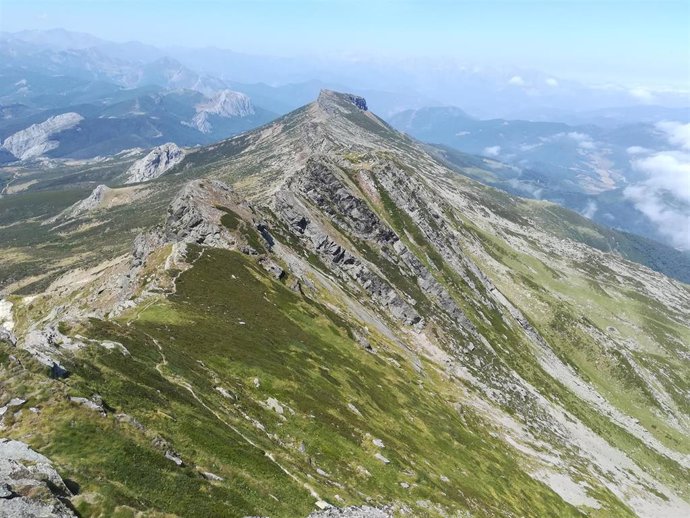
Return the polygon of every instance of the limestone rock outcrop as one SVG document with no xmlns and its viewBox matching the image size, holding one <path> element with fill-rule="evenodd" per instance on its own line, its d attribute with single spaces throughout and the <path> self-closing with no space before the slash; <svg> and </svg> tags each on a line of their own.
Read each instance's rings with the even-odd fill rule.
<svg viewBox="0 0 690 518">
<path fill-rule="evenodd" d="M 73 518 L 77 516 L 72 510 L 69 498 L 73 495 L 48 458 L 36 452 L 23 442 L 5 439 L 0 439 L 0 516 L 7 518 L 42 517 L 49 518 Z"/>
<path fill-rule="evenodd" d="M 167 143 L 153 149 L 143 158 L 137 161 L 127 170 L 126 175 L 127 179 L 125 183 L 129 184 L 149 181 L 157 178 L 179 163 L 184 159 L 185 152 L 174 143 Z"/>
</svg>

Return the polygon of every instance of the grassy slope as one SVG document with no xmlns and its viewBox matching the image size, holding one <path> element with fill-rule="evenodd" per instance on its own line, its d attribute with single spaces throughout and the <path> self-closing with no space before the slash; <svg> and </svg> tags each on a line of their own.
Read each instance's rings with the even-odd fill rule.
<svg viewBox="0 0 690 518">
<path fill-rule="evenodd" d="M 686 283 L 690 283 L 690 254 L 642 236 L 610 228 L 594 222 L 578 214 L 574 211 L 549 202 L 521 199 L 519 212 L 533 217 L 539 227 L 560 236 L 576 240 L 605 252 L 614 252 L 629 260 L 634 261 Z M 498 180 L 495 173 L 476 157 L 444 148 L 443 164 L 470 178 L 495 187 L 485 198 L 485 200 L 513 197 L 497 190 L 511 191 L 509 185 Z M 430 145 L 432 155 L 439 156 Z"/>
<path fill-rule="evenodd" d="M 464 234 L 469 228 L 487 250 L 493 251 L 494 258 L 512 272 L 509 279 L 501 278 L 492 264 L 477 258 L 502 291 L 518 305 L 554 348 L 555 353 L 619 409 L 635 418 L 663 444 L 682 453 L 690 451 L 688 438 L 657 416 L 662 410 L 642 379 L 616 347 L 609 347 L 582 330 L 582 326 L 589 326 L 601 333 L 615 325 L 619 340 L 636 339 L 648 346 L 632 354 L 640 365 L 647 366 L 672 397 L 678 408 L 687 415 L 687 400 L 683 395 L 689 386 L 681 374 L 687 370 L 671 346 L 669 336 L 681 343 L 690 343 L 688 330 L 656 304 L 633 291 L 618 289 L 615 276 L 608 281 L 607 289 L 615 294 L 613 299 L 601 287 L 594 289 L 599 272 L 592 272 L 597 263 L 588 264 L 586 270 L 561 269 L 561 273 L 538 259 L 539 243 L 532 242 L 536 253 L 529 255 L 508 248 L 502 239 L 483 233 L 459 212 L 451 210 L 453 226 Z M 624 428 L 613 423 L 581 400 L 536 363 L 533 350 L 520 334 L 506 325 L 498 312 L 482 310 L 484 316 L 489 318 L 490 326 L 469 302 L 473 297 L 465 284 L 447 267 L 411 217 L 397 207 L 385 190 L 378 185 L 383 214 L 400 236 L 410 235 L 414 240 L 403 239 L 419 257 L 428 257 L 427 265 L 439 281 L 446 287 L 483 335 L 487 337 L 507 366 L 528 381 L 555 404 L 562 405 L 612 444 L 618 447 L 647 470 L 656 473 L 667 484 L 687 496 L 687 487 L 681 482 L 689 476 L 687 470 L 646 446 Z M 527 214 L 520 203 L 497 191 L 487 189 L 480 202 L 510 221 L 526 223 Z M 414 215 L 433 223 L 433 219 L 421 212 Z M 504 409 L 510 413 L 516 410 L 509 405 Z M 404 291 L 410 291 L 390 277 Z"/>
<path fill-rule="evenodd" d="M 63 475 L 76 481 L 84 494 L 97 491 L 104 496 L 91 502 L 85 496 L 78 507 L 85 515 L 113 513 L 119 506 L 158 510 L 188 516 L 267 514 L 275 517 L 306 515 L 315 500 L 264 455 L 267 450 L 285 467 L 313 486 L 325 500 L 336 502 L 336 494 L 349 503 L 361 502 L 364 494 L 379 502 L 401 501 L 432 517 L 442 509 L 421 511 L 416 501 L 430 499 L 440 503 L 444 510 L 469 509 L 477 516 L 540 515 L 576 516 L 580 514 L 543 485 L 525 474 L 517 453 L 508 451 L 470 410 L 456 411 L 455 396 L 446 381 L 428 364 L 421 375 L 383 341 L 377 341 L 378 355 L 366 352 L 352 340 L 336 316 L 269 279 L 246 258 L 234 252 L 206 251 L 178 282 L 177 295 L 149 307 L 129 322 L 93 322 L 85 332 L 93 338 L 118 340 L 130 350 L 131 359 L 118 352 L 92 352 L 75 363 L 74 374 L 59 390 L 77 395 L 100 394 L 111 408 L 131 414 L 148 428 L 145 434 L 110 417 L 94 419 L 93 412 L 61 402 L 46 408 L 39 416 L 27 415 L 12 431 L 57 462 Z M 154 430 L 171 443 L 189 466 L 178 468 L 150 445 Z M 273 396 L 285 406 L 284 419 L 260 403 Z M 224 482 L 210 482 L 198 476 L 193 464 L 224 477 Z M 387 466 L 373 457 L 378 450 L 392 461 Z M 236 397 L 229 400 L 213 389 L 219 385 Z M 620 517 L 628 513 L 611 498 L 610 504 Z M 371 438 L 382 438 L 386 448 L 377 450 Z M 263 423 L 264 433 L 243 415 Z M 233 428 L 258 445 L 251 447 Z M 413 487 L 404 490 L 398 483 L 406 482 Z M 362 415 L 347 408 L 352 402 Z M 184 386 L 192 385 L 195 396 Z"/>
<path fill-rule="evenodd" d="M 176 297 L 146 308 L 131 321 L 95 322 L 82 334 L 124 342 L 134 358 L 98 350 L 80 360 L 63 390 L 79 395 L 101 394 L 114 409 L 132 414 L 150 429 L 146 435 L 109 417 L 98 421 L 86 410 L 63 403 L 24 423 L 13 431 L 59 462 L 62 470 L 89 491 L 104 492 L 104 499 L 80 504 L 84 514 L 111 514 L 117 505 L 158 509 L 187 516 L 221 513 L 225 501 L 235 512 L 291 516 L 308 513 L 314 499 L 263 455 L 264 449 L 330 501 L 361 502 L 365 493 L 378 502 L 403 501 L 415 507 L 417 500 L 433 499 L 448 509 L 471 509 L 478 515 L 564 515 L 578 513 L 545 487 L 523 474 L 528 462 L 486 432 L 492 428 L 463 407 L 458 413 L 459 390 L 426 363 L 421 376 L 380 337 L 372 339 L 380 354 L 366 353 L 351 339 L 343 323 L 326 308 L 309 303 L 259 272 L 244 256 L 218 251 L 203 253 L 194 268 L 181 276 Z M 511 268 L 514 278 L 496 282 L 553 343 L 558 355 L 608 395 L 614 396 L 630 383 L 630 397 L 614 402 L 654 429 L 653 414 L 636 408 L 650 403 L 615 357 L 602 368 L 597 359 L 608 354 L 585 336 L 565 334 L 562 329 L 579 323 L 566 317 L 581 306 L 568 307 L 539 290 L 540 286 L 582 302 L 591 291 L 585 284 L 595 276 L 560 279 L 548 265 L 507 248 L 503 240 L 491 238 L 456 213 L 454 226 L 476 234 L 495 259 Z M 532 352 L 518 333 L 503 322 L 499 313 L 479 314 L 470 302 L 472 295 L 438 255 L 415 223 L 381 191 L 383 206 L 377 209 L 442 283 L 498 351 L 504 363 L 649 470 L 680 490 L 687 473 L 649 450 L 629 434 L 589 408 L 537 365 Z M 150 445 L 153 432 L 165 436 L 186 461 L 224 476 L 224 483 L 205 482 L 192 468 L 177 468 Z M 379 266 L 392 283 L 422 301 L 415 287 L 365 242 L 356 243 L 363 255 Z M 533 215 L 501 193 L 476 200 L 508 219 L 522 221 Z M 148 211 L 138 215 L 139 206 L 111 215 L 128 231 L 151 223 L 162 208 L 162 195 Z M 590 491 L 604 506 L 601 516 L 625 516 L 630 513 L 599 484 Z M 688 337 L 660 314 L 648 314 L 645 329 L 656 329 L 658 340 L 670 331 Z M 237 138 L 207 152 L 222 163 L 243 147 Z M 586 317 L 604 330 L 610 314 L 597 312 L 598 306 L 616 309 L 601 296 Z M 285 411 L 285 421 L 259 403 L 273 396 L 296 412 Z M 551 308 L 546 315 L 513 292 L 520 286 Z M 366 432 L 387 444 L 382 453 L 393 462 L 386 467 L 372 456 L 376 450 Z M 216 165 L 192 154 L 193 175 L 212 173 Z M 657 435 L 675 448 L 684 440 L 664 427 Z M 641 319 L 650 301 L 635 302 L 631 294 L 626 300 Z M 279 440 L 271 439 L 244 416 L 256 419 Z M 233 401 L 221 396 L 213 387 L 220 385 L 237 396 Z M 659 369 L 678 367 L 658 354 Z M 153 478 L 145 466 L 154 466 L 164 474 Z M 259 448 L 249 445 L 232 427 L 249 437 Z M 364 417 L 351 412 L 346 403 L 355 404 Z M 94 236 L 87 233 L 75 243 L 85 243 Z M 675 387 L 686 387 L 688 382 L 674 380 Z M 591 237 L 585 224 L 582 239 Z M 317 467 L 331 475 L 326 477 L 316 472 Z M 413 485 L 405 491 L 398 482 Z M 176 186 L 180 178 L 166 178 Z M 193 386 L 196 400 L 185 384 Z M 93 438 L 102 430 L 104 439 Z"/>
<path fill-rule="evenodd" d="M 548 341 L 556 354 L 564 363 L 573 367 L 579 376 L 591 384 L 610 402 L 625 413 L 634 417 L 662 443 L 685 454 L 690 450 L 689 439 L 657 416 L 661 410 L 646 385 L 616 346 L 608 346 L 583 330 L 589 326 L 603 335 L 610 335 L 609 327 L 615 327 L 615 337 L 620 340 L 634 339 L 646 344 L 654 344 L 656 350 L 642 349 L 633 354 L 640 364 L 648 366 L 682 411 L 687 414 L 687 401 L 683 394 L 689 387 L 682 373 L 688 370 L 669 347 L 670 343 L 664 335 L 655 331 L 655 326 L 661 325 L 664 330 L 682 340 L 690 340 L 688 330 L 664 313 L 662 309 L 649 301 L 640 304 L 630 293 L 616 293 L 617 285 L 615 278 L 608 285 L 592 287 L 593 275 L 571 270 L 565 272 L 556 264 L 547 265 L 535 257 L 508 249 L 501 240 L 474 228 L 475 234 L 492 253 L 493 260 L 509 268 L 511 275 L 507 279 L 487 257 L 475 257 L 505 295 L 522 310 L 532 323 Z M 687 486 L 681 482 L 687 479 L 688 471 L 647 447 L 624 428 L 611 422 L 571 393 L 549 374 L 534 366 L 532 354 L 518 354 L 512 349 L 511 367 L 546 394 L 564 406 L 599 434 L 669 485 L 687 496 Z"/>
</svg>

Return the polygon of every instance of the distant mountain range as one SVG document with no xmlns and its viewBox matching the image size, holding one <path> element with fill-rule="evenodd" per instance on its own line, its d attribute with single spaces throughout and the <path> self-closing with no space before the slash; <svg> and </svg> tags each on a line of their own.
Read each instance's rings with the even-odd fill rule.
<svg viewBox="0 0 690 518">
<path fill-rule="evenodd" d="M 429 63 L 375 63 L 369 60 L 322 61 L 245 55 L 221 49 L 159 48 L 137 42 L 111 43 L 87 34 L 59 30 L 0 33 L 0 163 L 47 158 L 88 158 L 106 156 L 133 148 L 148 149 L 169 142 L 185 147 L 208 144 L 257 127 L 310 101 L 326 86 L 365 95 L 370 106 L 399 129 L 427 142 L 446 146 L 439 152 L 449 164 L 459 160 L 453 150 L 483 156 L 493 169 L 492 176 L 482 172 L 480 180 L 511 192 L 555 201 L 607 225 L 661 241 L 684 250 L 690 248 L 690 238 L 682 233 L 683 223 L 690 224 L 687 207 L 690 199 L 678 198 L 672 174 L 664 174 L 668 185 L 650 185 L 649 160 L 669 151 L 677 161 L 679 145 L 669 142 L 669 133 L 657 124 L 663 120 L 688 125 L 690 118 L 686 97 L 666 92 L 642 96 L 621 88 L 593 88 L 532 71 L 497 71 L 448 65 L 431 70 Z M 455 101 L 472 113 L 451 106 L 429 107 Z M 504 114 L 504 118 L 480 119 L 476 115 Z M 508 114 L 525 114 L 525 119 L 505 118 Z"/>
<path fill-rule="evenodd" d="M 187 146 L 208 143 L 258 126 L 274 118 L 276 114 L 252 104 L 247 96 L 228 90 L 222 90 L 208 97 L 194 90 L 166 90 L 155 86 L 124 90 L 107 85 L 85 82 L 71 82 L 60 94 L 67 103 L 57 108 L 40 108 L 29 99 L 25 103 L 15 103 L 3 106 L 3 117 L 0 121 L 0 136 L 5 154 L 0 160 L 9 161 L 43 156 L 55 158 L 60 157 L 85 158 L 110 154 L 134 147 L 147 148 L 171 141 Z M 35 140 L 54 142 L 44 153 L 25 156 L 13 153 L 12 141 L 28 141 L 20 147 L 35 147 Z M 79 120 L 69 127 L 50 128 L 49 119 L 66 114 L 78 114 Z M 19 84 L 38 84 L 42 78 L 33 74 L 29 80 L 20 80 Z M 88 92 L 94 88 L 104 94 L 93 97 Z"/>
<path fill-rule="evenodd" d="M 0 163 L 42 156 L 84 158 L 115 153 L 131 147 L 147 148 L 171 141 L 184 146 L 206 144 L 261 125 L 304 104 L 318 94 L 324 83 L 317 80 L 274 86 L 263 83 L 248 84 L 194 71 L 162 50 L 135 42 L 123 44 L 109 43 L 89 35 L 60 30 L 48 31 L 28 31 L 0 36 L 0 144 L 8 140 L 13 145 L 0 147 Z M 409 107 L 421 106 L 431 101 L 413 93 L 392 94 L 383 91 L 365 90 L 369 97 L 382 107 L 382 113 L 393 113 Z M 81 119 L 70 127 L 54 126 L 49 119 L 66 114 L 77 114 Z M 33 149 L 29 154 L 14 155 L 12 149 Z"/>
<path fill-rule="evenodd" d="M 275 118 L 277 114 L 255 105 L 248 96 L 232 90 L 220 79 L 202 76 L 166 56 L 144 63 L 126 61 L 110 56 L 99 47 L 81 47 L 95 41 L 87 36 L 61 32 L 63 44 L 55 43 L 55 34 L 28 33 L 23 35 L 28 41 L 13 37 L 4 37 L 0 43 L 0 55 L 3 59 L 0 68 L 0 141 L 3 145 L 0 160 L 5 162 L 42 156 L 84 158 L 115 153 L 128 148 L 140 147 L 147 148 L 171 141 L 187 146 L 209 143 L 258 126 Z M 56 126 L 50 121 L 67 114 L 73 114 L 74 125 Z M 65 48 L 74 44 L 78 48 Z M 16 154 L 17 148 L 25 152 Z"/>
<path fill-rule="evenodd" d="M 299 92 L 299 100 L 291 101 L 281 109 L 257 102 L 261 106 L 282 114 L 285 106 L 295 109 L 319 92 L 313 88 L 316 80 L 320 87 L 345 87 L 367 97 L 370 106 L 385 117 L 400 111 L 435 105 L 453 105 L 465 107 L 476 118 L 517 118 L 571 122 L 584 112 L 592 112 L 593 116 L 612 107 L 625 107 L 624 118 L 648 117 L 651 105 L 678 108 L 689 107 L 687 92 L 659 91 L 614 85 L 590 86 L 541 72 L 514 68 L 494 69 L 483 66 L 462 64 L 452 60 L 413 59 L 405 60 L 354 57 L 332 58 L 289 58 L 244 54 L 219 48 L 160 48 L 138 42 L 113 43 L 85 34 L 56 29 L 51 31 L 25 31 L 18 33 L 0 33 L 0 55 L 6 63 L 40 63 L 48 71 L 57 69 L 60 74 L 108 80 L 127 87 L 140 86 L 153 77 L 160 79 L 160 68 L 176 70 L 177 83 L 189 89 L 199 81 L 199 88 L 218 89 L 218 80 L 246 94 L 241 85 L 261 85 L 266 88 L 289 85 L 292 92 Z"/>
</svg>

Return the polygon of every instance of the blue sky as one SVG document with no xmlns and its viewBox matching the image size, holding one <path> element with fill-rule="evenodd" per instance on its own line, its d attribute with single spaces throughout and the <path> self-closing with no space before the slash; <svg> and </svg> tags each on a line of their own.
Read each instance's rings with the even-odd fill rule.
<svg viewBox="0 0 690 518">
<path fill-rule="evenodd" d="M 157 45 L 213 46 L 251 53 L 282 55 L 430 56 L 456 59 L 464 63 L 537 69 L 556 75 L 592 82 L 616 82 L 630 85 L 688 87 L 690 82 L 690 1 L 654 0 L 545 1 L 357 0 L 256 0 L 252 1 L 210 0 L 0 0 L 0 29 L 10 31 L 59 27 L 92 33 L 103 38 L 118 41 L 136 40 Z"/>
</svg>

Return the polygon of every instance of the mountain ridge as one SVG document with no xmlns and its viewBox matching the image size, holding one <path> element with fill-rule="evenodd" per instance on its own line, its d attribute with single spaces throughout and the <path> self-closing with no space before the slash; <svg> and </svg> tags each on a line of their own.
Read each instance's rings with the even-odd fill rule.
<svg viewBox="0 0 690 518">
<path fill-rule="evenodd" d="M 4 366 L 9 391 L 38 403 L 42 413 L 16 416 L 7 433 L 49 457 L 91 495 L 70 497 L 81 513 L 158 510 L 186 516 L 223 513 L 304 516 L 316 506 L 391 505 L 393 514 L 505 516 L 513 515 L 682 516 L 690 506 L 682 481 L 690 468 L 687 401 L 688 286 L 561 234 L 564 229 L 595 232 L 578 218 L 552 230 L 537 225 L 541 207 L 463 178 L 377 117 L 355 96 L 325 90 L 315 102 L 246 134 L 189 153 L 182 162 L 149 183 L 112 190 L 136 189 L 131 202 L 83 215 L 42 230 L 80 260 L 31 297 L 6 291 L 17 344 L 4 349 L 30 367 Z M 120 237 L 109 256 L 84 252 L 93 235 L 106 236 L 114 225 Z M 130 459 L 139 456 L 166 474 L 167 485 L 122 464 L 121 451 Z M 47 356 L 70 376 L 61 381 L 49 379 L 31 357 L 31 349 Z M 104 417 L 68 397 L 104 402 Z M 96 452 L 79 453 L 74 441 L 97 441 Z M 214 495 L 213 500 L 194 497 L 200 489 Z M 122 449 L 107 447 L 94 430 Z M 41 387 L 40 391 L 22 395 L 23 387 Z M 97 482 L 87 478 L 98 471 L 105 476 Z M 19 221 L 14 231 L 32 228 Z"/>
</svg>

